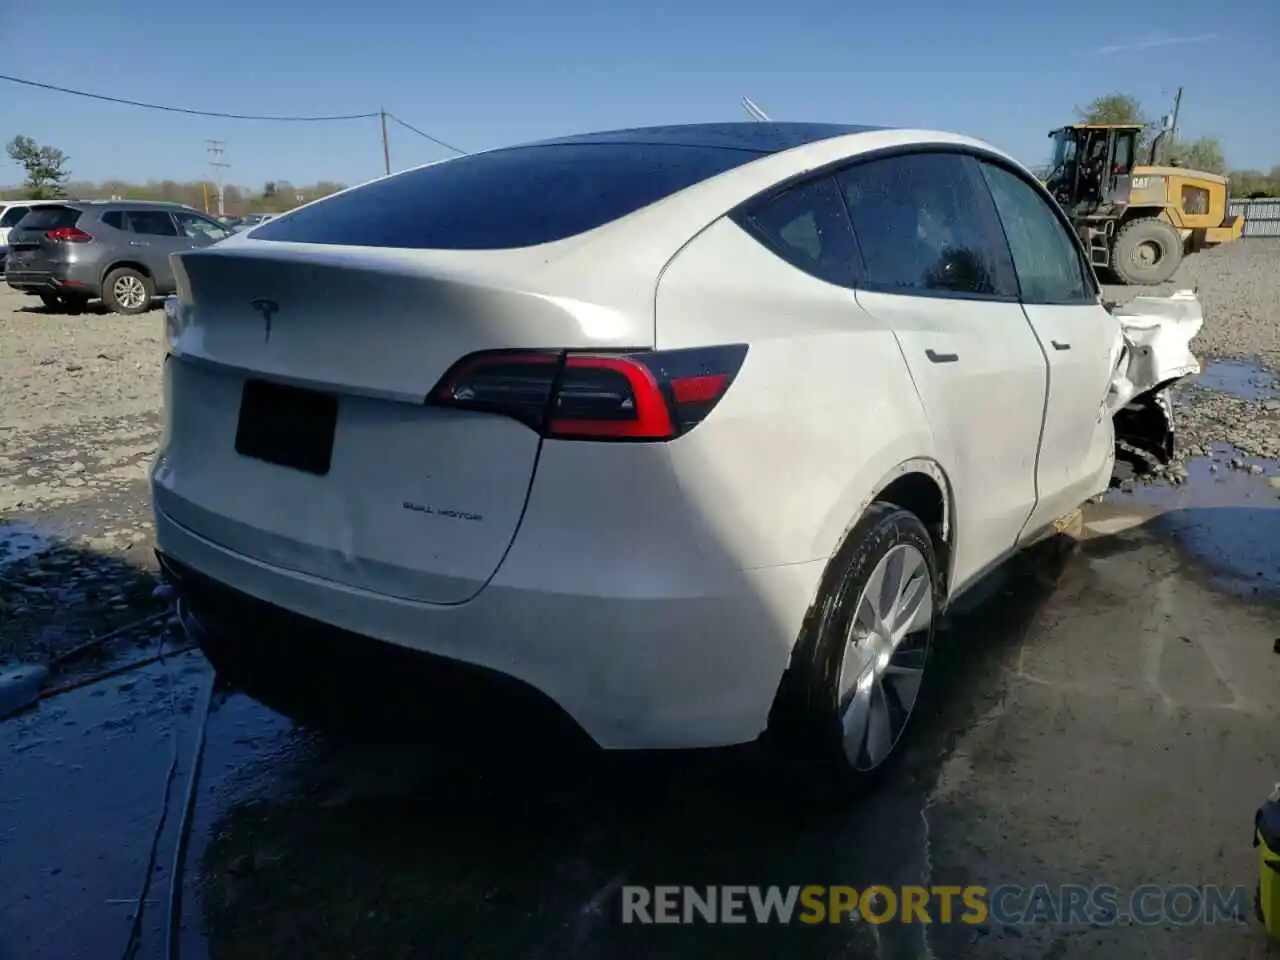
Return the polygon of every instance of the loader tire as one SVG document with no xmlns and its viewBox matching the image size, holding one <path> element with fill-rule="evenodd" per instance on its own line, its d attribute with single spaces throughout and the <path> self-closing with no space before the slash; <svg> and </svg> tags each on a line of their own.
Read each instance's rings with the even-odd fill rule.
<svg viewBox="0 0 1280 960">
<path fill-rule="evenodd" d="M 1175 273 L 1183 258 L 1183 242 L 1177 231 L 1164 221 L 1152 218 L 1133 220 L 1121 229 L 1114 244 L 1112 256 L 1112 268 L 1122 282 L 1128 285 L 1158 285 L 1168 280 Z"/>
</svg>

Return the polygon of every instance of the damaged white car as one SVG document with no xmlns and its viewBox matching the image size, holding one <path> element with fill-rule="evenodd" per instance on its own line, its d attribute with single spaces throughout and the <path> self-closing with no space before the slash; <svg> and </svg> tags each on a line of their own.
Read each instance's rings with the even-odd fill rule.
<svg viewBox="0 0 1280 960">
<path fill-rule="evenodd" d="M 1118 436 L 1155 457 L 1169 456 L 1173 436 L 1165 388 L 1198 367 L 1187 348 L 1201 321 L 1195 297 L 1147 298 L 1110 310 L 1062 212 L 1030 172 L 991 146 L 959 135 L 817 124 L 731 123 L 615 131 L 475 154 L 387 177 L 296 210 L 207 249 L 174 255 L 179 295 L 167 306 L 166 431 L 152 476 L 159 556 L 180 597 L 184 624 L 223 673 L 285 711 L 333 694 L 348 712 L 393 701 L 400 690 L 446 732 L 488 730 L 508 745 L 551 716 L 605 750 L 712 747 L 762 741 L 820 795 L 846 797 L 886 767 L 913 713 L 940 612 L 994 566 L 1109 485 Z"/>
</svg>

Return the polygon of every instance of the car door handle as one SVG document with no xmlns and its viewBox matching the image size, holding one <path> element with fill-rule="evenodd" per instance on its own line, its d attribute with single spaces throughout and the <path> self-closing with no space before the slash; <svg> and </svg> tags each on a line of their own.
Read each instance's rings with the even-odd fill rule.
<svg viewBox="0 0 1280 960">
<path fill-rule="evenodd" d="M 958 354 L 952 353 L 939 353 L 931 349 L 926 349 L 926 355 L 931 362 L 938 363 L 946 363 L 955 362 L 959 359 Z"/>
<path fill-rule="evenodd" d="M 1071 349 L 1071 343 L 1063 343 L 1053 339 L 1051 342 L 1055 350 L 1063 351 Z"/>
<path fill-rule="evenodd" d="M 129 246 L 147 246 L 150 244 L 145 241 L 129 241 Z"/>
</svg>

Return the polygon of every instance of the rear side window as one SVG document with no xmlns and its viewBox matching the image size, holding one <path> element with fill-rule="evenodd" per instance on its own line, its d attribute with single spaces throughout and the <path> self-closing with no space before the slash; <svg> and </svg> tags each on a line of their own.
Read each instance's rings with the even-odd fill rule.
<svg viewBox="0 0 1280 960">
<path fill-rule="evenodd" d="M 178 233 L 173 220 L 168 212 L 161 210 L 133 210 L 126 211 L 125 220 L 129 230 L 134 233 L 148 235 L 177 237 Z"/>
<path fill-rule="evenodd" d="M 922 153 L 888 157 L 854 165 L 838 175 L 865 265 L 865 276 L 859 285 L 884 292 L 930 296 L 957 296 L 1017 299 L 1017 288 L 1009 252 L 989 194 L 972 162 L 960 154 Z"/>
<path fill-rule="evenodd" d="M 32 207 L 21 221 L 21 229 L 47 230 L 75 226 L 82 212 L 71 207 L 61 206 Z"/>
<path fill-rule="evenodd" d="M 830 177 L 818 181 L 798 186 L 751 210 L 742 220 L 743 224 L 779 256 L 796 267 L 818 278 L 834 284 L 852 287 L 855 279 L 856 247 L 839 189 Z"/>
<path fill-rule="evenodd" d="M 1092 279 L 1075 240 L 1047 201 L 1029 184 L 1012 172 L 994 164 L 983 162 L 981 168 L 999 213 L 1015 265 L 1023 301 L 1030 304 L 1049 305 L 1093 304 L 1097 301 Z"/>
<path fill-rule="evenodd" d="M 332 197 L 254 228 L 252 239 L 384 247 L 467 250 L 520 248 L 561 240 L 605 225 L 684 189 L 762 156 L 755 151 L 682 145 L 597 143 L 533 145 L 465 156 L 384 179 Z"/>
<path fill-rule="evenodd" d="M 0 217 L 0 228 L 11 228 L 29 212 L 33 208 L 26 206 L 15 206 L 6 209 Z"/>
<path fill-rule="evenodd" d="M 111 228 L 124 231 L 128 229 L 124 217 L 124 212 L 117 210 L 113 210 L 101 214 L 101 221 Z"/>
</svg>

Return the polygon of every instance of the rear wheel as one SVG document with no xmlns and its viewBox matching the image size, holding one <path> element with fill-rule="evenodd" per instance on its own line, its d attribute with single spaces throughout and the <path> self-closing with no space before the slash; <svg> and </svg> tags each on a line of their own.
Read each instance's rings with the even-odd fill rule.
<svg viewBox="0 0 1280 960">
<path fill-rule="evenodd" d="M 1112 268 L 1124 283 L 1132 285 L 1155 285 L 1167 281 L 1178 268 L 1183 257 L 1183 242 L 1176 230 L 1162 220 L 1147 218 L 1133 221 L 1121 229 L 1114 244 L 1112 260 Z"/>
<path fill-rule="evenodd" d="M 915 515 L 892 504 L 874 503 L 858 524 L 833 564 L 813 621 L 805 627 L 770 720 L 770 741 L 780 763 L 797 768 L 795 782 L 809 803 L 825 806 L 849 800 L 870 785 L 898 755 L 920 694 L 933 643 L 935 614 L 942 600 L 935 550 L 928 531 Z"/>
<path fill-rule="evenodd" d="M 141 314 L 149 309 L 154 295 L 154 286 L 150 277 L 133 268 L 123 267 L 111 271 L 104 280 L 102 298 L 105 304 L 114 312 L 127 315 Z"/>
</svg>

